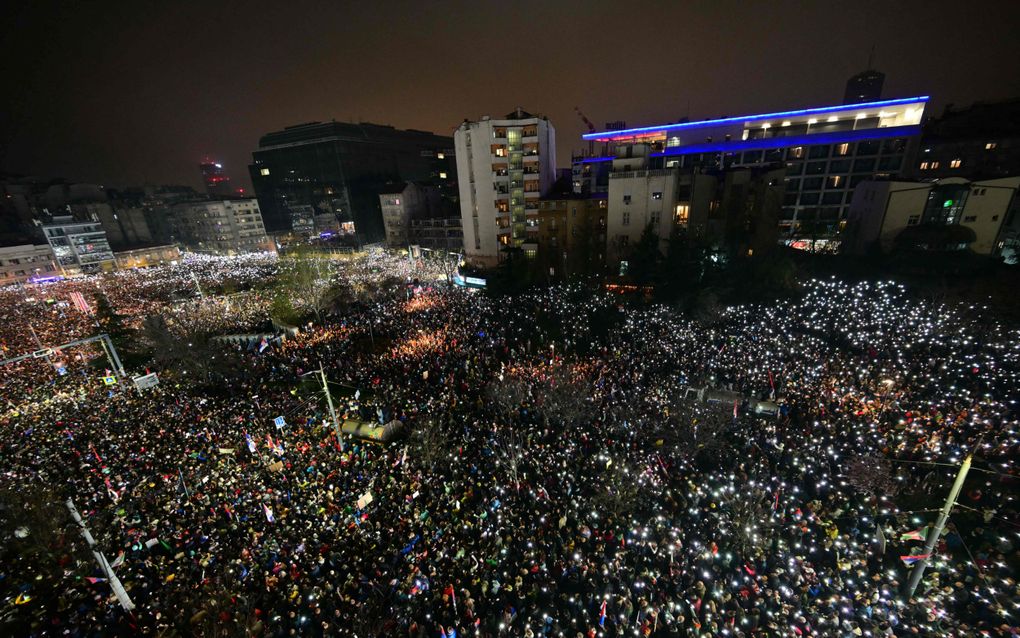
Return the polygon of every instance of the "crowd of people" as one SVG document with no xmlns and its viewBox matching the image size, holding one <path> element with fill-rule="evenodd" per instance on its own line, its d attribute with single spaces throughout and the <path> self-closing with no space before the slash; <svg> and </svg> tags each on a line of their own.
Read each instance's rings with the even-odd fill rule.
<svg viewBox="0 0 1020 638">
<path fill-rule="evenodd" d="M 54 547 L 55 571 L 32 570 L 12 558 L 34 530 L 10 538 L 0 571 L 6 629 L 20 635 L 510 636 L 583 638 L 609 636 L 1016 636 L 1020 611 L 1016 396 L 1020 335 L 980 309 L 923 302 L 892 282 L 850 284 L 828 280 L 805 282 L 802 296 L 775 304 L 727 308 L 720 320 L 704 326 L 667 307 L 639 305 L 574 284 L 503 298 L 429 282 L 380 293 L 376 300 L 321 319 L 276 346 L 235 349 L 239 369 L 212 382 L 160 370 L 160 385 L 146 390 L 107 384 L 87 362 L 97 351 L 65 352 L 66 375 L 41 358 L 20 363 L 0 380 L 7 403 L 0 417 L 0 455 L 5 483 L 73 500 L 135 605 L 125 612 L 92 556 Z M 58 344 L 95 333 L 94 317 L 68 304 L 71 291 L 104 296 L 125 316 L 163 315 L 211 324 L 224 332 L 248 332 L 268 317 L 268 296 L 259 291 L 278 271 L 271 258 L 197 261 L 150 271 L 0 291 L 0 337 L 7 357 L 26 343 Z M 421 272 L 405 258 L 377 254 L 332 270 L 342 284 L 411 280 Z M 330 399 L 340 420 L 403 421 L 406 437 L 382 445 L 339 435 L 329 411 Z M 924 543 L 963 460 L 972 456 L 972 468 L 944 533 L 927 557 Z M 910 567 L 923 561 L 929 569 L 913 596 L 906 596 Z M 742 398 L 724 403 L 703 401 L 705 387 Z M 777 414 L 757 412 L 756 401 L 777 405 Z M 228 278 L 244 299 L 222 289 Z"/>
</svg>

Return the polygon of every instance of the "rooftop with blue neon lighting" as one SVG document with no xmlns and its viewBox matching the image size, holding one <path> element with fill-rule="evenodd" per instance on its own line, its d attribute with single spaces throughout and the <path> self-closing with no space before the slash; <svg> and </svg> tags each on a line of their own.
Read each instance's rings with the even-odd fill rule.
<svg viewBox="0 0 1020 638">
<path fill-rule="evenodd" d="M 681 134 L 685 130 L 710 128 L 761 129 L 777 128 L 800 125 L 812 126 L 829 124 L 842 120 L 869 121 L 865 128 L 881 128 L 919 125 L 929 95 L 863 103 L 838 105 L 750 115 L 632 128 L 621 130 L 590 133 L 582 135 L 584 140 L 613 141 L 634 138 L 649 138 L 664 137 L 669 133 Z M 904 106 L 903 110 L 886 110 Z"/>
</svg>

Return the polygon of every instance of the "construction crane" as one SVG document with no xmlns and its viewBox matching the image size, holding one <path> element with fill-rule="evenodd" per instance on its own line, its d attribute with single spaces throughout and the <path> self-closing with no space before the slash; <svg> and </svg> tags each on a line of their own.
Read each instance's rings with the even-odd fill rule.
<svg viewBox="0 0 1020 638">
<path fill-rule="evenodd" d="M 576 112 L 586 125 L 589 133 L 596 133 L 596 127 L 576 105 L 574 108 Z M 593 156 L 593 148 L 594 140 L 589 140 L 589 156 Z"/>
</svg>

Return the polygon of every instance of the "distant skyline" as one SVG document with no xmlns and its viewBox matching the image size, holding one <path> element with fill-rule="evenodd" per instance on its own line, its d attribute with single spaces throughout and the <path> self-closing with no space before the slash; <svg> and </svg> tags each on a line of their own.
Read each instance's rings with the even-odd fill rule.
<svg viewBox="0 0 1020 638">
<path fill-rule="evenodd" d="M 932 96 L 928 114 L 939 114 L 949 102 L 958 106 L 1020 96 L 1020 48 L 1013 33 L 1020 22 L 1020 2 L 943 2 L 865 2 L 849 5 L 818 2 L 534 2 L 266 2 L 64 3 L 52 1 L 24 2 L 10 11 L 1 29 L 5 87 L 0 96 L 0 170 L 114 186 L 173 183 L 203 188 L 198 164 L 206 155 L 222 163 L 233 184 L 251 192 L 247 166 L 262 134 L 307 121 L 365 121 L 450 135 L 462 120 L 505 114 L 517 106 L 549 117 L 557 131 L 558 165 L 568 166 L 571 152 L 582 148 L 585 126 L 573 109 L 577 105 L 600 129 L 608 121 L 624 120 L 631 126 L 840 103 L 847 78 L 865 69 L 874 45 L 874 67 L 887 74 L 883 97 Z"/>
</svg>

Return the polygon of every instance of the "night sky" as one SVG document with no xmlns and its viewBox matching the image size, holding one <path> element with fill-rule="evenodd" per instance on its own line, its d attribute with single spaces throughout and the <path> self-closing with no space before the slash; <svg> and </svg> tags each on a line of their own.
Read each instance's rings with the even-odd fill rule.
<svg viewBox="0 0 1020 638">
<path fill-rule="evenodd" d="M 234 181 L 248 189 L 247 165 L 262 133 L 313 120 L 368 121 L 450 134 L 462 119 L 505 114 L 517 106 L 549 116 L 557 130 L 559 164 L 566 167 L 585 127 L 572 109 L 577 104 L 599 126 L 618 118 L 635 125 L 839 103 L 846 78 L 866 68 L 870 47 L 875 44 L 875 66 L 887 74 L 885 98 L 931 94 L 932 109 L 1020 95 L 1020 2 L 648 2 L 624 1 L 320 2 L 247 0 L 243 2 L 31 2 L 6 10 L 2 25 L 3 88 L 0 92 L 0 170 L 116 186 L 152 183 L 202 184 L 196 164 L 207 154 L 221 161 Z"/>
</svg>

